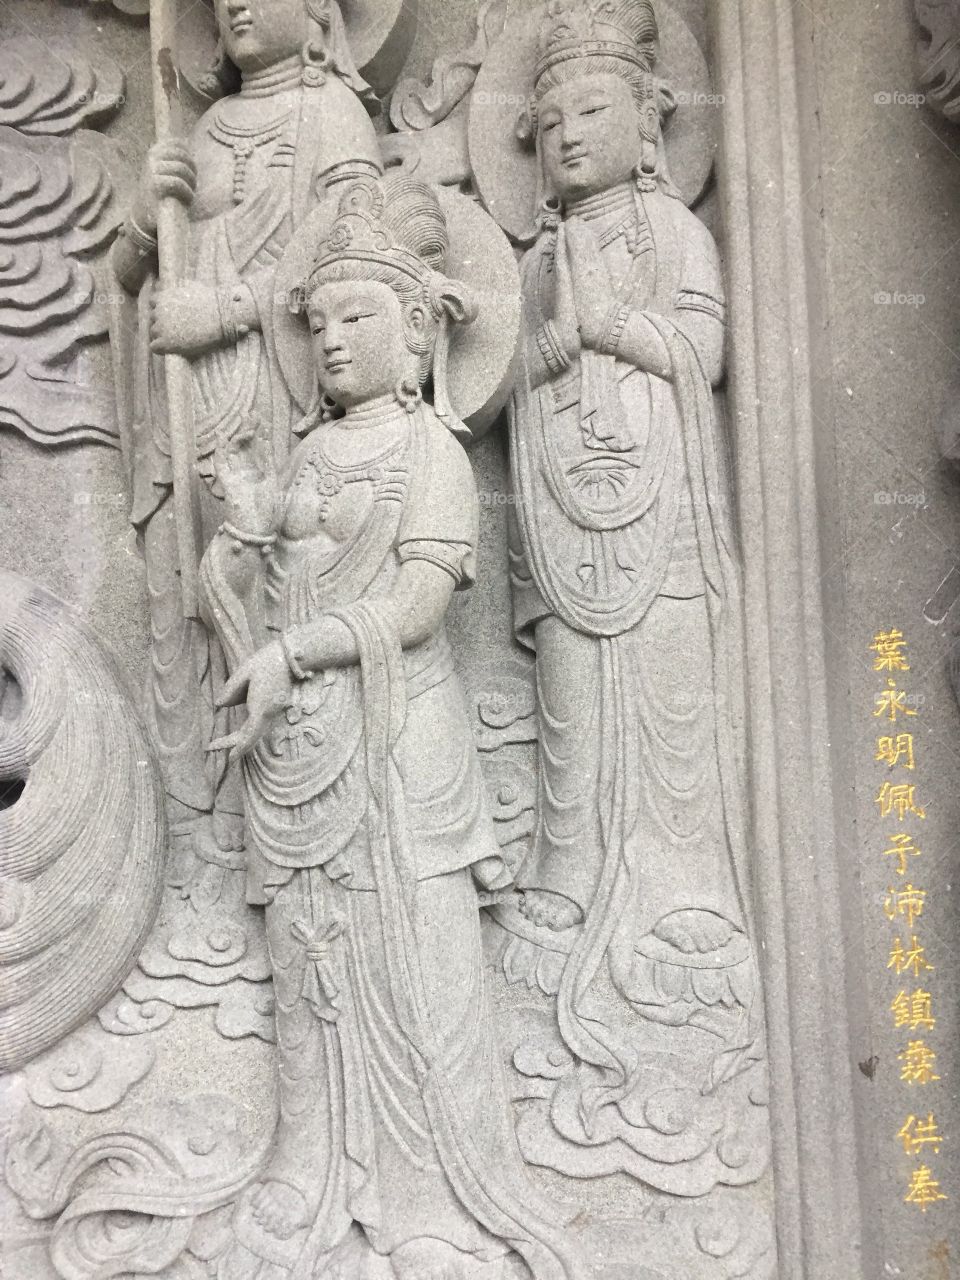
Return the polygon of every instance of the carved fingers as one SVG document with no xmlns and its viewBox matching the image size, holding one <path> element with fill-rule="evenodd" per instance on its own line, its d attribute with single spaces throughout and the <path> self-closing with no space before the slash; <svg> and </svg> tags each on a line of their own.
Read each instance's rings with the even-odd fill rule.
<svg viewBox="0 0 960 1280">
<path fill-rule="evenodd" d="M 208 286 L 194 282 L 185 282 L 171 287 L 156 290 L 151 298 L 150 330 L 151 350 L 157 354 L 173 354 L 193 356 L 222 344 L 224 339 L 217 292 Z"/>
<path fill-rule="evenodd" d="M 236 755 L 248 754 L 268 729 L 275 717 L 290 703 L 293 687 L 293 678 L 280 642 L 273 642 L 260 650 L 242 664 L 226 683 L 217 700 L 217 708 L 247 704 L 248 718 L 239 731 L 210 743 L 209 751 L 229 751 Z"/>
<path fill-rule="evenodd" d="M 595 350 L 600 349 L 608 314 L 615 297 L 609 274 L 603 261 L 600 245 L 589 227 L 580 218 L 574 217 L 565 222 L 566 256 L 580 337 L 583 346 Z"/>
<path fill-rule="evenodd" d="M 258 421 L 252 418 L 246 420 L 232 437 L 221 439 L 215 450 L 213 460 L 216 477 L 226 502 L 226 519 L 236 528 L 253 535 L 267 535 L 273 532 L 275 525 L 277 494 L 277 480 L 271 450 Z"/>
<path fill-rule="evenodd" d="M 145 194 L 154 208 L 161 199 L 173 198 L 188 206 L 193 202 L 197 186 L 197 168 L 188 145 L 181 140 L 166 140 L 155 144 L 151 147 L 147 161 Z"/>
</svg>

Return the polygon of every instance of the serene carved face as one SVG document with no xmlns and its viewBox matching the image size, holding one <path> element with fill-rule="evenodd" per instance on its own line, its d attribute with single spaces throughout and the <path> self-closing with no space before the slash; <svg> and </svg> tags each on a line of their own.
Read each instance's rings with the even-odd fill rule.
<svg viewBox="0 0 960 1280">
<path fill-rule="evenodd" d="M 310 300 L 308 312 L 320 385 L 324 392 L 347 409 L 393 393 L 403 378 L 416 378 L 418 360 L 410 351 L 404 338 L 405 327 L 417 326 L 417 318 L 409 309 L 405 316 L 395 292 L 386 284 L 369 281 L 346 281 L 323 284 Z"/>
<path fill-rule="evenodd" d="M 560 199 L 585 197 L 606 191 L 631 178 L 640 156 L 640 135 L 637 111 L 630 86 L 615 74 L 585 75 L 548 90 L 539 103 L 538 114 L 540 146 L 545 176 L 553 191 Z"/>
<path fill-rule="evenodd" d="M 306 12 L 303 0 L 215 0 L 216 16 L 224 47 L 230 59 L 242 72 L 252 72 L 268 67 L 300 51 L 306 36 Z"/>
</svg>

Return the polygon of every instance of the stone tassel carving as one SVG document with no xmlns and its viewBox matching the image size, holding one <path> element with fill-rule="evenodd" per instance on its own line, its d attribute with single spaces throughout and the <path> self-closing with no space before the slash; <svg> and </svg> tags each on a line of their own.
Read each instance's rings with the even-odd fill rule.
<svg viewBox="0 0 960 1280">
<path fill-rule="evenodd" d="M 6 785 L 8 807 L 0 810 L 0 1070 L 9 1072 L 56 1043 L 108 1000 L 127 975 L 154 920 L 161 893 L 165 839 L 162 784 L 155 758 L 117 665 L 70 607 L 42 588 L 6 571 L 0 571 L 0 778 Z"/>
</svg>

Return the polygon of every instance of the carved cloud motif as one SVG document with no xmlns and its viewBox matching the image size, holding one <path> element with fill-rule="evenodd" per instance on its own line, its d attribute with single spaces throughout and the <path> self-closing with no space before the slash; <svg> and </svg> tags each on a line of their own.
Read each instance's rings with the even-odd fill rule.
<svg viewBox="0 0 960 1280">
<path fill-rule="evenodd" d="M 0 359 L 0 422 L 44 443 L 69 443 L 85 440 L 116 444 L 115 409 L 108 391 L 96 388 L 83 365 L 88 345 L 106 338 L 108 325 L 97 291 L 97 262 L 116 233 L 120 219 L 111 173 L 122 171 L 118 149 L 102 135 L 79 127 L 109 118 L 123 101 L 123 73 L 104 58 L 94 67 L 72 51 L 53 48 L 31 37 L 17 37 L 0 45 L 0 334 L 5 352 Z"/>
</svg>

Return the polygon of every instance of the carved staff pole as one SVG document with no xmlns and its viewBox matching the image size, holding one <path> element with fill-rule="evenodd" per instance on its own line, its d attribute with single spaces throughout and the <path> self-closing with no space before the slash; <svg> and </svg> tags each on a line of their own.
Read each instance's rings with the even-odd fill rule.
<svg viewBox="0 0 960 1280">
<path fill-rule="evenodd" d="M 196 446 L 193 413 L 191 377 L 188 359 L 179 355 L 166 355 L 164 365 L 173 483 L 173 496 L 184 617 L 199 617 L 198 569 L 200 540 L 199 499 L 195 467 Z M 154 110 L 157 141 L 164 141 L 183 135 L 179 74 L 176 59 L 177 0 L 150 0 L 150 27 Z M 157 231 L 160 286 L 172 286 L 184 281 L 187 264 L 188 232 L 187 210 L 177 198 L 167 196 L 159 205 Z"/>
</svg>

